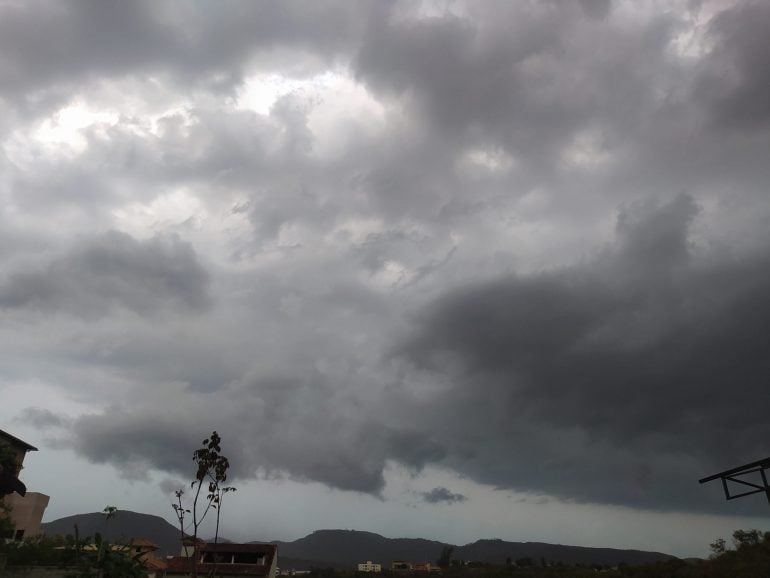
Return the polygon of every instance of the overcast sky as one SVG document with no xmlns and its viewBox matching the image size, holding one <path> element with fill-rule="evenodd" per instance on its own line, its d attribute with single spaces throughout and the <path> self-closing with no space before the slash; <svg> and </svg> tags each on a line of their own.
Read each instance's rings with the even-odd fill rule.
<svg viewBox="0 0 770 578">
<path fill-rule="evenodd" d="M 484 538 L 654 549 L 681 555 L 705 555 L 708 543 L 739 528 L 770 529 L 770 510 L 762 495 L 726 503 L 718 484 L 698 485 L 701 476 L 767 456 L 770 436 L 770 190 L 770 3 L 756 1 L 472 1 L 142 2 L 2 0 L 0 15 L 0 426 L 40 448 L 29 457 L 23 478 L 31 489 L 52 495 L 46 519 L 114 506 L 172 518 L 172 490 L 190 485 L 193 451 L 212 430 L 220 431 L 238 491 L 225 506 L 222 533 L 232 539 L 294 539 L 320 528 L 349 528 L 464 543 Z"/>
</svg>

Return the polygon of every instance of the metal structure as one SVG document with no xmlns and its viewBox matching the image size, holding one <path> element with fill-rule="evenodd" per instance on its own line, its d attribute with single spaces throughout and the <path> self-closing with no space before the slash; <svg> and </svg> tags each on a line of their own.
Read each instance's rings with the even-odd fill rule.
<svg viewBox="0 0 770 578">
<path fill-rule="evenodd" d="M 730 500 L 758 493 L 765 493 L 770 504 L 770 484 L 768 484 L 768 475 L 765 470 L 770 469 L 770 457 L 763 459 L 718 473 L 699 480 L 701 484 L 712 481 L 717 479 L 721 479 L 726 499 Z M 739 493 L 730 493 L 731 486 L 728 482 L 733 482 L 733 490 L 744 490 Z M 738 484 L 737 488 L 734 484 Z"/>
</svg>

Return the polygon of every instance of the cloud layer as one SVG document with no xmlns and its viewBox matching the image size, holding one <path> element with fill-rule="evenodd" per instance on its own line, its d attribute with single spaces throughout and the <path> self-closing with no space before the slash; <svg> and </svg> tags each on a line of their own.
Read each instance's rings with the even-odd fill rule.
<svg viewBox="0 0 770 578">
<path fill-rule="evenodd" d="M 770 244 L 767 231 L 770 133 L 764 34 L 770 11 L 763 3 L 681 2 L 664 11 L 653 2 L 508 3 L 491 1 L 446 4 L 286 2 L 261 6 L 102 2 L 65 5 L 7 2 L 0 9 L 0 316 L 1 384 L 29 381 L 48 383 L 61 398 L 14 406 L 18 416 L 60 432 L 58 440 L 92 462 L 112 464 L 128 479 L 144 479 L 157 471 L 184 477 L 197 440 L 220 430 L 237 476 L 320 482 L 332 488 L 382 495 L 389 463 L 416 473 L 431 465 L 494 487 L 559 498 L 660 510 L 715 511 L 714 495 L 697 493 L 699 476 L 763 456 L 767 408 Z M 460 502 L 466 497 L 439 486 L 421 495 L 429 503 Z M 57 415 L 57 404 L 66 398 L 85 408 L 76 415 Z"/>
</svg>

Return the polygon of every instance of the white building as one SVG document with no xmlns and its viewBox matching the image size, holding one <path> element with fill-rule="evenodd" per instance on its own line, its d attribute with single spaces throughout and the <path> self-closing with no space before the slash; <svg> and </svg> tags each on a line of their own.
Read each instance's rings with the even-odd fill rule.
<svg viewBox="0 0 770 578">
<path fill-rule="evenodd" d="M 360 563 L 356 566 L 359 572 L 374 572 L 378 573 L 381 572 L 381 564 L 375 563 L 371 561 L 367 561 L 366 563 Z"/>
</svg>

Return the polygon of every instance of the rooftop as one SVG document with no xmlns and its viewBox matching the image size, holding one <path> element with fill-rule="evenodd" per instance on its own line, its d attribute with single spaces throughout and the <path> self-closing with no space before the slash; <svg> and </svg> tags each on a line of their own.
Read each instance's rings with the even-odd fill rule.
<svg viewBox="0 0 770 578">
<path fill-rule="evenodd" d="M 3 440 L 15 447 L 20 448 L 26 451 L 37 451 L 37 448 L 26 442 L 8 433 L 3 430 L 0 430 L 0 440 Z"/>
</svg>

